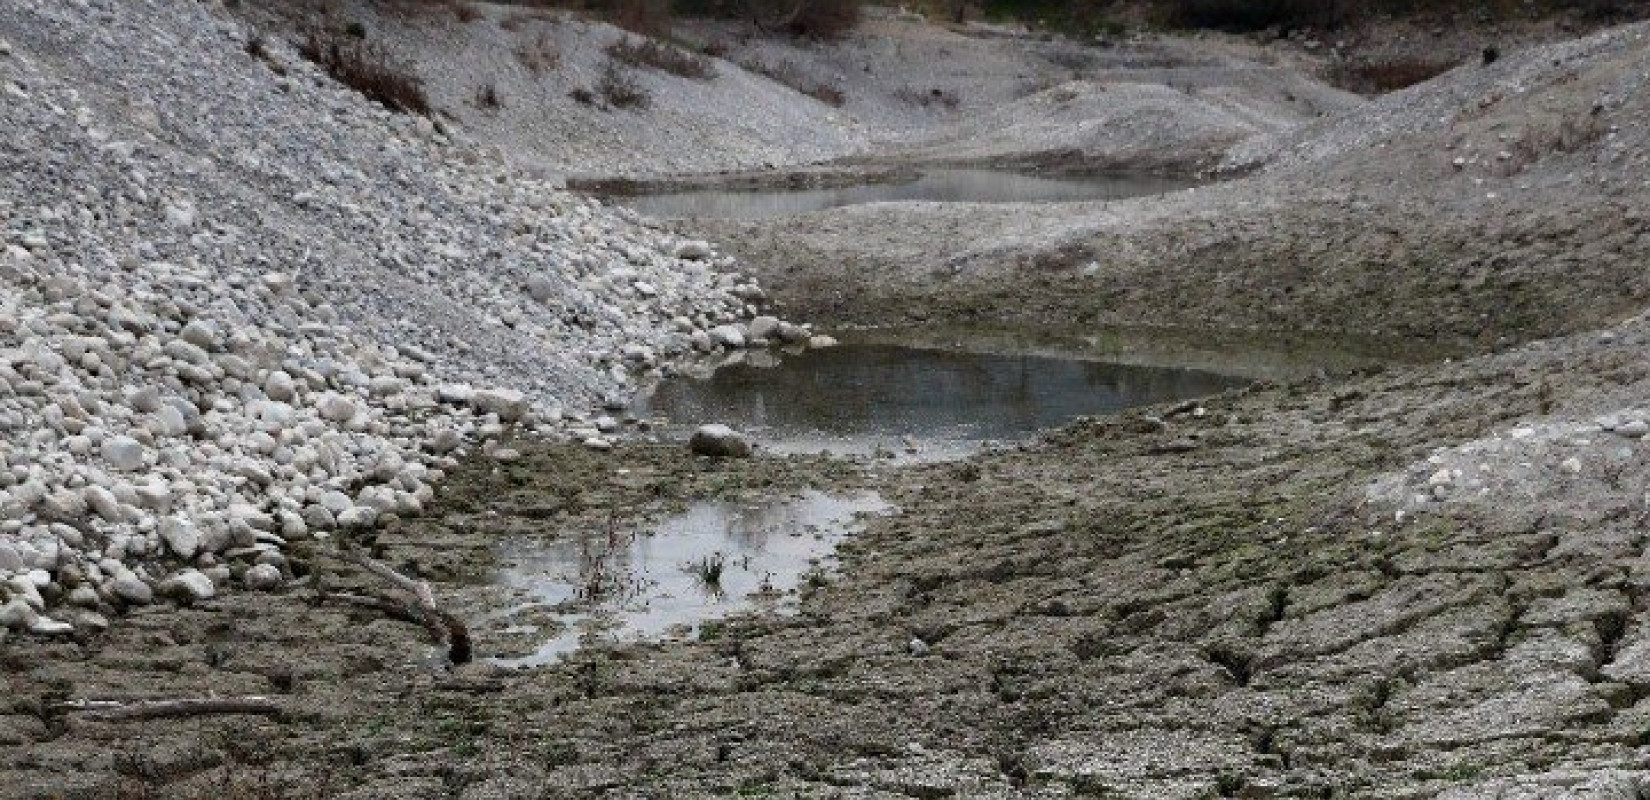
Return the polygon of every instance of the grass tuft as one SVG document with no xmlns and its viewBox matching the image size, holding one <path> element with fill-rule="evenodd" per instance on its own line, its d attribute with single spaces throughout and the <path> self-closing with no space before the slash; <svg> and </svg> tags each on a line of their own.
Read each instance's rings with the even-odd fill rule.
<svg viewBox="0 0 1650 800">
<path fill-rule="evenodd" d="M 622 109 L 645 108 L 651 104 L 651 97 L 647 92 L 632 76 L 621 70 L 615 64 L 609 63 L 604 70 L 597 89 L 610 107 Z"/>
</svg>

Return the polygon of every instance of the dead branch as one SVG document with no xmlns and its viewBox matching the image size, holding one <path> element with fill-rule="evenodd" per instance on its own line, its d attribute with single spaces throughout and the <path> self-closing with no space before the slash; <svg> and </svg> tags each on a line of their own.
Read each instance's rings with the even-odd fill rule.
<svg viewBox="0 0 1650 800">
<path fill-rule="evenodd" d="M 462 692 L 474 694 L 494 693 L 503 691 L 506 687 L 505 682 L 494 680 L 447 680 L 434 682 L 433 688 L 443 691 Z"/>
<path fill-rule="evenodd" d="M 421 626 L 426 626 L 426 620 L 421 610 L 408 606 L 401 602 L 374 595 L 364 595 L 332 592 L 321 590 L 318 598 L 322 602 L 335 602 L 359 607 L 375 611 L 395 620 Z"/>
<path fill-rule="evenodd" d="M 433 642 L 447 648 L 449 660 L 456 665 L 468 663 L 473 657 L 472 642 L 466 625 L 460 619 L 436 606 L 433 593 L 427 582 L 414 580 L 398 573 L 388 566 L 357 551 L 341 551 L 333 554 L 339 559 L 362 568 L 415 597 L 416 604 L 411 607 L 401 606 L 398 611 L 388 610 L 395 607 L 394 602 L 383 598 L 368 598 L 351 595 L 344 601 L 375 608 L 403 620 L 423 625 L 429 632 Z"/>
<path fill-rule="evenodd" d="M 82 713 L 93 719 L 112 722 L 214 715 L 249 715 L 277 716 L 283 713 L 281 705 L 272 699 L 256 696 L 218 698 L 214 697 L 130 702 L 83 700 L 59 704 L 53 707 L 63 712 Z"/>
</svg>

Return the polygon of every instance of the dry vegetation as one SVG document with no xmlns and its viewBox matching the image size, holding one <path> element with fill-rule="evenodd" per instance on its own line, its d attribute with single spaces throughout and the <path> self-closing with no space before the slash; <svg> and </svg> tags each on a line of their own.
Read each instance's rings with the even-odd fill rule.
<svg viewBox="0 0 1650 800">
<path fill-rule="evenodd" d="M 620 69 L 614 63 L 609 63 L 605 68 L 597 87 L 598 92 L 610 108 L 627 109 L 648 107 L 651 103 L 651 97 L 630 74 Z"/>
<path fill-rule="evenodd" d="M 1398 90 L 1427 81 L 1455 67 L 1456 62 L 1420 57 L 1367 62 L 1351 62 L 1339 64 L 1331 77 L 1334 85 L 1363 94 L 1379 94 Z"/>
<path fill-rule="evenodd" d="M 534 40 L 519 44 L 515 50 L 517 60 L 526 70 L 534 75 L 542 75 L 554 69 L 560 64 L 561 54 L 558 46 L 548 33 L 542 31 Z"/>
<path fill-rule="evenodd" d="M 409 67 L 398 62 L 386 50 L 363 40 L 364 31 L 354 25 L 341 33 L 333 29 L 315 26 L 305 32 L 298 46 L 299 54 L 319 65 L 340 82 L 394 111 L 428 114 L 430 107 L 421 83 Z"/>
<path fill-rule="evenodd" d="M 748 59 L 740 62 L 740 66 L 750 72 L 761 75 L 801 93 L 836 107 L 841 107 L 846 101 L 846 96 L 840 88 L 811 78 L 794 62 L 785 60 L 772 64 L 755 59 Z"/>
<path fill-rule="evenodd" d="M 607 46 L 605 52 L 615 61 L 632 67 L 657 69 L 676 76 L 699 80 L 712 80 L 717 74 L 713 63 L 709 58 L 683 50 L 651 38 L 627 36 Z"/>
<path fill-rule="evenodd" d="M 1530 122 L 1519 136 L 1509 144 L 1506 150 L 1499 154 L 1500 172 L 1507 177 L 1518 175 L 1548 155 L 1578 152 L 1599 141 L 1607 130 L 1600 106 L 1588 112 L 1566 114 L 1553 123 L 1547 124 L 1537 121 Z"/>
</svg>

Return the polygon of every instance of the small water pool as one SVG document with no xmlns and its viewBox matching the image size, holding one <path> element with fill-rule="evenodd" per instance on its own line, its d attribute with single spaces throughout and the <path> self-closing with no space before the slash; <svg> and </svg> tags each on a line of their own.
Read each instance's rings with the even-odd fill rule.
<svg viewBox="0 0 1650 800">
<path fill-rule="evenodd" d="M 823 575 L 833 567 L 835 546 L 854 529 L 862 515 L 889 512 L 889 505 L 875 493 L 828 494 L 810 490 L 794 495 L 742 502 L 708 501 L 695 504 L 683 513 L 639 530 L 592 531 L 582 538 L 513 542 L 500 549 L 497 582 L 521 601 L 492 621 L 507 624 L 504 635 L 521 643 L 516 655 L 491 659 L 506 668 L 544 665 L 594 641 L 625 641 L 694 636 L 702 624 L 747 609 L 786 611 L 796 603 L 798 587 L 813 574 Z"/>
<path fill-rule="evenodd" d="M 715 369 L 708 377 L 667 379 L 639 405 L 640 412 L 684 423 L 719 421 L 752 434 L 763 447 L 777 453 L 829 452 L 841 455 L 884 454 L 895 458 L 927 460 L 965 455 L 989 440 L 1020 440 L 1084 415 L 1104 414 L 1135 406 L 1210 395 L 1250 382 L 1246 378 L 1204 370 L 1023 354 L 1001 354 L 919 348 L 881 343 L 851 343 L 783 358 L 767 352 L 746 353 L 737 363 Z"/>
<path fill-rule="evenodd" d="M 908 201 L 995 203 L 1018 202 L 1058 202 L 1112 200 L 1171 192 L 1197 185 L 1196 180 L 1142 176 L 1047 177 L 1000 170 L 947 168 L 924 171 L 915 181 L 872 183 L 830 188 L 795 188 L 748 190 L 704 189 L 613 198 L 615 202 L 652 217 L 748 219 L 784 216 L 865 203 Z"/>
</svg>

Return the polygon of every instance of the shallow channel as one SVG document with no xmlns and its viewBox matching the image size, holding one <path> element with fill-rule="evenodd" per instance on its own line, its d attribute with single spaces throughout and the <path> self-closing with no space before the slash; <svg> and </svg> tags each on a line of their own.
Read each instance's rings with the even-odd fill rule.
<svg viewBox="0 0 1650 800">
<path fill-rule="evenodd" d="M 684 219 L 699 218 L 745 219 L 776 217 L 868 203 L 911 201 L 985 203 L 1030 202 L 1059 202 L 1112 200 L 1166 193 L 1198 185 L 1191 179 L 1138 176 L 1047 177 L 1000 170 L 948 168 L 923 171 L 917 179 L 901 182 L 880 182 L 828 188 L 790 188 L 750 190 L 700 189 L 612 198 L 615 202 L 652 217 Z"/>
</svg>

